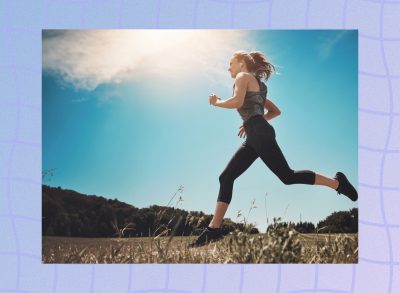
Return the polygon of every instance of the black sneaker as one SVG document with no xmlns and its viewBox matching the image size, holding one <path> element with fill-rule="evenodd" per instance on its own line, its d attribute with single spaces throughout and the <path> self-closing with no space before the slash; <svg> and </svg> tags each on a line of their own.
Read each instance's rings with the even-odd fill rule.
<svg viewBox="0 0 400 293">
<path fill-rule="evenodd" d="M 337 172 L 335 177 L 334 178 L 338 180 L 339 184 L 338 188 L 335 190 L 339 193 L 337 194 L 343 194 L 349 198 L 353 201 L 356 201 L 358 198 L 358 194 L 356 190 L 353 185 L 349 182 L 346 176 L 341 172 Z"/>
<path fill-rule="evenodd" d="M 205 245 L 223 238 L 224 237 L 221 231 L 221 229 L 218 229 L 214 231 L 211 231 L 208 227 L 206 228 L 205 228 L 197 238 L 198 239 L 194 240 L 190 245 L 189 243 L 189 247 L 197 247 Z"/>
</svg>

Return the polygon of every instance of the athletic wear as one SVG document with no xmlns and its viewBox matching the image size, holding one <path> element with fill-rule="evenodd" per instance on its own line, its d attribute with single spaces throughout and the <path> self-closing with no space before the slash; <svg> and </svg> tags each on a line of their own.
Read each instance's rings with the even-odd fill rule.
<svg viewBox="0 0 400 293">
<path fill-rule="evenodd" d="M 222 235 L 221 229 L 216 229 L 210 230 L 210 228 L 208 227 L 206 228 L 205 228 L 197 238 L 197 239 L 190 244 L 189 243 L 189 247 L 197 247 L 205 245 L 213 241 L 215 241 L 223 238 L 223 233 Z"/>
<path fill-rule="evenodd" d="M 264 115 L 264 105 L 266 100 L 267 92 L 267 86 L 257 78 L 260 87 L 260 91 L 247 91 L 244 100 L 243 104 L 241 108 L 237 109 L 237 110 L 244 122 L 253 116 L 258 115 Z M 235 85 L 233 85 L 234 89 Z"/>
<path fill-rule="evenodd" d="M 254 115 L 243 123 L 247 136 L 245 142 L 241 145 L 219 177 L 220 185 L 218 200 L 229 204 L 231 200 L 234 180 L 240 176 L 259 156 L 273 173 L 278 176 L 281 181 L 285 184 L 307 184 L 311 185 L 315 183 L 315 172 L 306 170 L 295 171 L 290 168 L 282 152 L 275 139 L 275 130 L 262 115 Z"/>
<path fill-rule="evenodd" d="M 346 176 L 341 172 L 337 172 L 335 178 L 336 179 L 338 180 L 339 184 L 338 188 L 335 190 L 339 193 L 337 194 L 343 194 L 349 198 L 353 201 L 356 201 L 358 198 L 358 194 L 356 190 L 353 185 L 349 182 Z"/>
</svg>

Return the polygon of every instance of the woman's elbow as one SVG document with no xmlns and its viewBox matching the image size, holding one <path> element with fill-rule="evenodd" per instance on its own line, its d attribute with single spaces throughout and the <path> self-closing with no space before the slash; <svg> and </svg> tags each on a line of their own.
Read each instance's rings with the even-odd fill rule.
<svg viewBox="0 0 400 293">
<path fill-rule="evenodd" d="M 270 114 L 274 117 L 276 117 L 282 114 L 281 113 L 279 110 L 274 110 L 272 111 L 268 111 L 272 113 Z"/>
<path fill-rule="evenodd" d="M 243 105 L 243 102 L 238 101 L 237 103 L 236 101 L 235 107 L 236 109 L 240 109 Z"/>
</svg>

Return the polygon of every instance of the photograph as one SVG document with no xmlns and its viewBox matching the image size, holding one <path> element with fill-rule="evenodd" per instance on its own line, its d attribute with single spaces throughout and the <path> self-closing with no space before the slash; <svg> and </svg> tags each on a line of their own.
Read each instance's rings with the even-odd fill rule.
<svg viewBox="0 0 400 293">
<path fill-rule="evenodd" d="M 358 264 L 358 29 L 277 30 L 233 29 L 42 29 L 42 264 L 133 264 L 144 263 L 183 264 Z"/>
</svg>

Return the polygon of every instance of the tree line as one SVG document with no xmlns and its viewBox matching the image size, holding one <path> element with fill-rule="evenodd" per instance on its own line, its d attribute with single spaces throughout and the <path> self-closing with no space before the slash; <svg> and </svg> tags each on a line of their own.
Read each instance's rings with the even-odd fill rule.
<svg viewBox="0 0 400 293">
<path fill-rule="evenodd" d="M 173 207 L 169 207 L 154 205 L 144 208 L 138 208 L 115 199 L 107 199 L 101 196 L 80 194 L 76 191 L 42 185 L 42 236 L 51 236 L 92 237 L 142 237 L 167 235 L 186 236 L 196 234 L 211 221 L 212 216 L 198 211 L 187 211 Z M 349 233 L 357 230 L 358 217 L 349 219 L 346 212 L 338 212 L 331 215 L 317 225 L 327 225 L 331 234 L 345 230 Z M 222 224 L 222 231 L 225 235 L 235 230 L 246 231 L 253 234 L 259 233 L 258 229 L 252 224 L 237 223 L 228 218 Z M 297 223 L 294 228 L 301 233 L 316 232 L 313 223 Z M 279 223 L 283 225 L 288 225 L 291 223 Z"/>
<path fill-rule="evenodd" d="M 144 208 L 138 208 L 115 199 L 107 199 L 101 196 L 89 195 L 84 195 L 75 191 L 42 185 L 42 235 L 47 236 L 101 237 L 141 237 L 156 236 L 161 234 L 170 235 L 173 231 L 176 236 L 186 236 L 194 234 L 208 225 L 213 216 L 202 212 L 194 211 L 189 212 L 178 208 L 154 205 Z M 236 223 L 229 219 L 225 219 L 222 228 L 223 233 L 227 234 L 237 229 L 244 231 L 244 223 Z M 252 233 L 258 233 L 257 228 L 250 224 L 246 228 Z"/>
<path fill-rule="evenodd" d="M 318 222 L 316 226 L 311 222 L 301 222 L 296 223 L 290 222 L 283 222 L 279 221 L 275 223 L 268 226 L 267 230 L 271 229 L 276 226 L 289 227 L 294 228 L 297 232 L 302 233 L 314 233 L 318 232 L 323 233 L 358 233 L 358 208 L 354 208 L 348 211 L 342 211 L 334 212 L 330 215 L 324 219 Z"/>
</svg>

